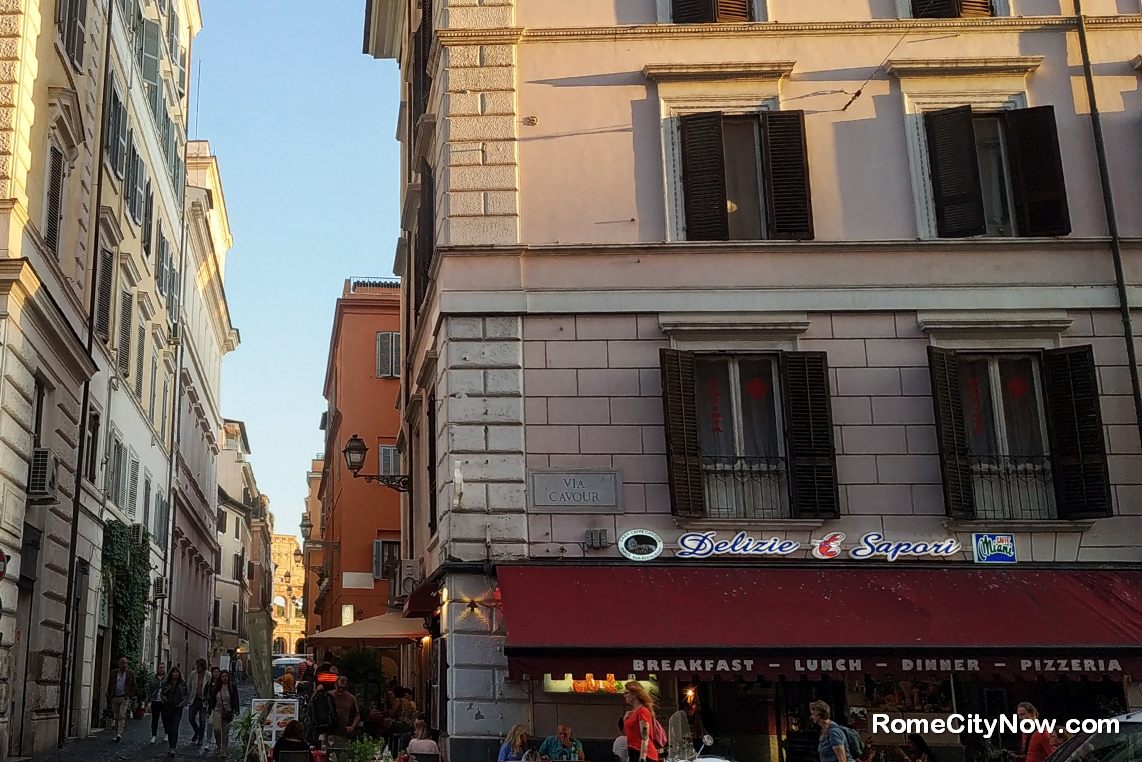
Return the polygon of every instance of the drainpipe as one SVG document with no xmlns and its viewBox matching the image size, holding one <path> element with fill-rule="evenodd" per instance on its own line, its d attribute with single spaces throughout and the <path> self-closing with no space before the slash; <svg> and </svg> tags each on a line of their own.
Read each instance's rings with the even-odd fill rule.
<svg viewBox="0 0 1142 762">
<path fill-rule="evenodd" d="M 1099 170 L 1105 212 L 1115 273 L 1119 305 L 1125 340 L 1138 429 L 1142 439 L 1142 384 L 1140 380 L 1137 354 L 1122 257 L 1121 241 L 1107 157 L 1105 139 L 1100 112 L 1098 108 L 1086 30 L 1086 23 L 1080 0 L 1074 0 L 1074 8 L 1077 19 L 1077 28 Z"/>
<path fill-rule="evenodd" d="M 87 429 L 89 425 L 91 381 L 87 379 L 83 386 L 75 484 L 73 494 L 70 544 L 71 552 L 69 563 L 65 609 L 63 668 L 61 673 L 60 712 L 57 745 L 62 748 L 65 744 L 71 727 L 72 700 L 76 662 L 74 655 L 76 638 L 84 638 L 86 633 L 76 633 L 75 621 L 78 613 L 74 604 L 78 560 L 76 546 L 78 542 L 83 475 L 86 456 Z M 86 345 L 87 355 L 92 356 L 97 294 L 98 268 L 100 264 L 99 221 L 103 188 L 106 129 L 109 111 L 111 81 L 110 70 L 110 54 L 112 45 L 111 28 L 113 20 L 114 0 L 107 0 L 105 47 L 103 64 L 104 82 L 96 166 L 97 177 L 94 210 L 95 218 L 93 244 L 91 248 L 93 265 L 89 282 L 89 296 Z M 101 694 L 97 687 L 93 685 L 92 700 Z"/>
</svg>

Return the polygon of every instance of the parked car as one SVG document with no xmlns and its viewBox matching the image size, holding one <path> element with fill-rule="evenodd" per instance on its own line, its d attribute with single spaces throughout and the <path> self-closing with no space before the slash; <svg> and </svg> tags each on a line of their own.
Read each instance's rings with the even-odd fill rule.
<svg viewBox="0 0 1142 762">
<path fill-rule="evenodd" d="M 1062 744 L 1048 760 L 1048 762 L 1142 762 L 1142 712 L 1132 712 L 1115 718 L 1120 722 L 1117 733 L 1081 733 Z"/>
</svg>

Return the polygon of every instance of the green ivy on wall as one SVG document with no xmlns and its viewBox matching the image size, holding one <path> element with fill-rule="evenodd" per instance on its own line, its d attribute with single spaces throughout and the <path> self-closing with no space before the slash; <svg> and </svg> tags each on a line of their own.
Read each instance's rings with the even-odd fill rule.
<svg viewBox="0 0 1142 762">
<path fill-rule="evenodd" d="M 150 673 L 150 665 L 142 665 L 143 635 L 151 584 L 150 539 L 148 531 L 144 528 L 142 544 L 132 545 L 130 527 L 112 518 L 104 527 L 104 542 L 102 556 L 102 571 L 104 583 L 111 591 L 112 645 L 112 661 L 117 661 L 120 656 L 126 656 L 130 666 L 138 675 Z"/>
</svg>

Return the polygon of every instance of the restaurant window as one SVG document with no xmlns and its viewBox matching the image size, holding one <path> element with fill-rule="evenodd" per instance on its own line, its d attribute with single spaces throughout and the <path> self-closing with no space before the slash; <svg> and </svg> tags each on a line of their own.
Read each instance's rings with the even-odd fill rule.
<svg viewBox="0 0 1142 762">
<path fill-rule="evenodd" d="M 682 517 L 728 519 L 833 518 L 840 514 L 825 352 L 789 352 L 762 354 L 709 354 L 663 349 L 661 355 L 668 466 L 673 512 Z"/>
<path fill-rule="evenodd" d="M 924 115 L 937 236 L 947 238 L 979 236 L 1000 237 L 1066 236 L 1072 231 L 1053 106 L 995 112 L 973 112 L 971 105 L 929 112 Z"/>
<path fill-rule="evenodd" d="M 930 346 L 929 350 L 934 403 L 948 514 L 952 517 L 985 520 L 1035 520 L 1095 518 L 1112 515 L 1106 452 L 1097 391 L 1097 373 L 1090 345 L 1037 352 L 1015 353 L 957 352 Z"/>
<path fill-rule="evenodd" d="M 803 111 L 766 111 L 747 115 L 730 115 L 715 111 L 679 116 L 679 134 L 681 150 L 681 173 L 686 240 L 697 241 L 778 239 L 808 240 L 814 237 Z"/>
</svg>

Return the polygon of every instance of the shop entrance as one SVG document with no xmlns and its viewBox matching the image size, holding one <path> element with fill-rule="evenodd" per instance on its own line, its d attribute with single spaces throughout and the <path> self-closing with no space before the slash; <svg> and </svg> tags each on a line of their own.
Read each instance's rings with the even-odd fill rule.
<svg viewBox="0 0 1142 762">
<path fill-rule="evenodd" d="M 819 762 L 817 749 L 819 730 L 810 719 L 809 704 L 817 700 L 826 701 L 839 719 L 846 710 L 844 682 L 827 678 L 818 680 L 780 681 L 722 681 L 679 682 L 677 693 L 681 707 L 687 713 L 693 737 L 698 740 L 706 732 L 715 738 L 713 753 L 723 755 L 738 762 Z"/>
</svg>

